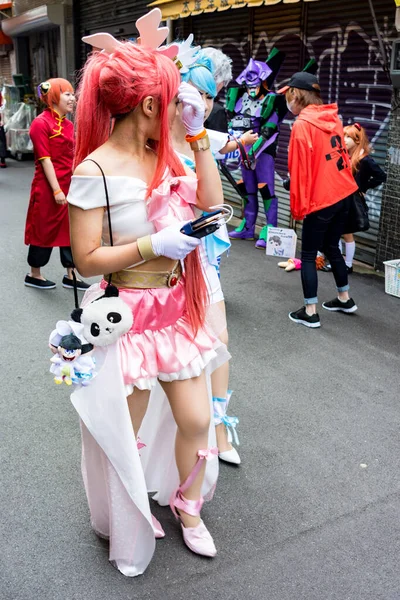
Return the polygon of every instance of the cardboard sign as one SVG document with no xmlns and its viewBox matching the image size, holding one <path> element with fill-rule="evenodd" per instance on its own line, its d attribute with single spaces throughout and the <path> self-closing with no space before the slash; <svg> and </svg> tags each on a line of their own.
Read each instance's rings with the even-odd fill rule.
<svg viewBox="0 0 400 600">
<path fill-rule="evenodd" d="M 296 250 L 297 236 L 294 230 L 290 229 L 275 227 L 268 227 L 266 245 L 266 255 L 271 256 L 293 258 L 295 257 Z"/>
</svg>

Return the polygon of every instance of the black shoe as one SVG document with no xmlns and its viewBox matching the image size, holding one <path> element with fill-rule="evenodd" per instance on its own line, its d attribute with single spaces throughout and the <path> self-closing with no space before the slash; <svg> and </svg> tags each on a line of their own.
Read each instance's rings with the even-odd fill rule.
<svg viewBox="0 0 400 600">
<path fill-rule="evenodd" d="M 330 311 L 340 311 L 346 313 L 352 313 L 357 311 L 357 306 L 352 298 L 343 303 L 339 298 L 335 298 L 334 300 L 322 303 L 322 307 Z"/>
<path fill-rule="evenodd" d="M 304 306 L 298 310 L 289 314 L 289 319 L 295 322 L 311 328 L 319 328 L 321 324 L 320 323 L 320 319 L 318 314 L 308 315 Z"/>
<path fill-rule="evenodd" d="M 41 289 L 47 290 L 56 288 L 56 283 L 46 279 L 44 280 L 30 276 L 31 275 L 26 275 L 24 282 L 25 286 Z"/>
<path fill-rule="evenodd" d="M 332 270 L 331 264 L 326 264 L 319 270 L 326 272 L 331 272 Z"/>
<path fill-rule="evenodd" d="M 62 282 L 62 286 L 65 288 L 70 289 L 74 289 L 74 283 L 72 277 L 71 279 L 69 278 L 65 275 L 63 278 Z M 91 285 L 81 280 L 77 280 L 77 289 L 81 291 L 86 291 L 90 286 Z"/>
<path fill-rule="evenodd" d="M 346 265 L 347 271 L 348 274 L 352 274 L 353 272 L 353 268 L 352 266 L 350 267 Z"/>
</svg>

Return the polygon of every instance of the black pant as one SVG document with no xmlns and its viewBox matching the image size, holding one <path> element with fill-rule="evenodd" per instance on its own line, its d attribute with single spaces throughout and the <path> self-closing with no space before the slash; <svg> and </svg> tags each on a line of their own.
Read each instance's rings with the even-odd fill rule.
<svg viewBox="0 0 400 600">
<path fill-rule="evenodd" d="M 36 268 L 40 268 L 45 266 L 49 261 L 53 248 L 51 247 L 42 247 L 31 245 L 30 244 L 28 254 L 28 263 L 30 267 Z M 59 247 L 60 255 L 60 259 L 63 267 L 68 268 L 74 268 L 71 247 Z"/>
<path fill-rule="evenodd" d="M 339 292 L 349 290 L 346 264 L 339 249 L 339 241 L 344 230 L 348 215 L 349 201 L 347 198 L 333 205 L 307 215 L 303 221 L 301 261 L 301 275 L 305 304 L 312 304 L 317 303 L 317 290 L 318 286 L 317 271 L 315 262 L 317 251 L 322 249 L 330 262 L 337 287 Z"/>
<path fill-rule="evenodd" d="M 4 128 L 0 123 L 0 160 L 3 164 L 7 155 L 7 149 L 6 138 L 4 130 Z"/>
</svg>

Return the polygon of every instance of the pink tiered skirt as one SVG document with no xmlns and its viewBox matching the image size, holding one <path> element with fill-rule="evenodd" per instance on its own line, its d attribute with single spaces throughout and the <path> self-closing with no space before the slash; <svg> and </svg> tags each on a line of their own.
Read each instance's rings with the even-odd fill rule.
<svg viewBox="0 0 400 600">
<path fill-rule="evenodd" d="M 121 367 L 127 395 L 131 394 L 134 387 L 141 389 L 151 389 L 155 387 L 157 379 L 168 382 L 187 379 L 199 376 L 206 366 L 216 358 L 216 349 L 221 345 L 214 332 L 207 326 L 199 330 L 194 338 L 186 312 L 185 281 L 183 277 L 174 288 L 131 289 L 119 289 L 119 296 L 131 308 L 134 320 L 131 330 L 119 339 L 119 348 Z M 95 299 L 106 286 L 104 279 L 99 285 L 92 286 L 85 296 L 84 301 L 85 305 Z"/>
</svg>

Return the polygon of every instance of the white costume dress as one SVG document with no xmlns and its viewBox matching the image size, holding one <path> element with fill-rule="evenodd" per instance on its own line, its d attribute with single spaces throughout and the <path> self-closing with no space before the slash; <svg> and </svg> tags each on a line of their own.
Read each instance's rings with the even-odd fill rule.
<svg viewBox="0 0 400 600">
<path fill-rule="evenodd" d="M 82 447 L 82 472 L 90 510 L 92 527 L 99 535 L 110 539 L 109 560 L 126 576 L 136 576 L 143 573 L 151 560 L 155 546 L 148 492 L 155 492 L 158 503 L 165 506 L 179 483 L 174 454 L 176 426 L 167 400 L 159 385 L 155 388 L 157 378 L 148 366 L 157 350 L 158 339 L 166 348 L 165 352 L 172 352 L 170 341 L 174 334 L 179 342 L 176 354 L 171 355 L 171 361 L 180 361 L 182 367 L 170 373 L 163 373 L 162 378 L 167 381 L 197 376 L 206 367 L 217 367 L 229 358 L 226 347 L 204 330 L 186 347 L 184 318 L 180 317 L 176 322 L 161 330 L 130 331 L 114 344 L 93 350 L 98 374 L 87 387 L 77 388 L 70 398 L 81 419 Z M 166 226 L 171 222 L 188 217 L 193 199 L 193 184 L 185 177 L 165 180 L 146 203 L 147 184 L 137 178 L 113 176 L 107 178 L 114 245 L 127 244 Z M 85 210 L 106 206 L 103 177 L 75 177 L 72 180 L 67 202 Z M 140 431 L 140 440 L 146 445 L 138 453 L 126 398 L 133 385 L 146 389 L 154 389 L 144 424 Z M 218 461 L 208 461 L 202 493 L 211 497 L 218 475 Z M 131 370 L 136 372 L 137 352 L 142 343 L 150 352 L 143 351 L 143 364 L 139 365 L 140 376 L 129 380 L 121 365 L 126 364 L 132 351 Z M 104 290 L 104 283 L 92 286 L 85 295 L 82 306 L 101 296 Z M 103 244 L 109 244 L 107 212 L 105 210 L 103 226 Z M 215 446 L 215 430 L 211 419 L 209 446 Z M 144 299 L 155 290 L 128 290 L 141 293 Z M 150 315 L 146 310 L 143 316 L 144 322 Z M 124 290 L 120 290 L 120 296 L 125 301 Z M 153 406 L 157 415 L 152 420 Z M 163 287 L 161 294 L 169 294 Z"/>
</svg>

